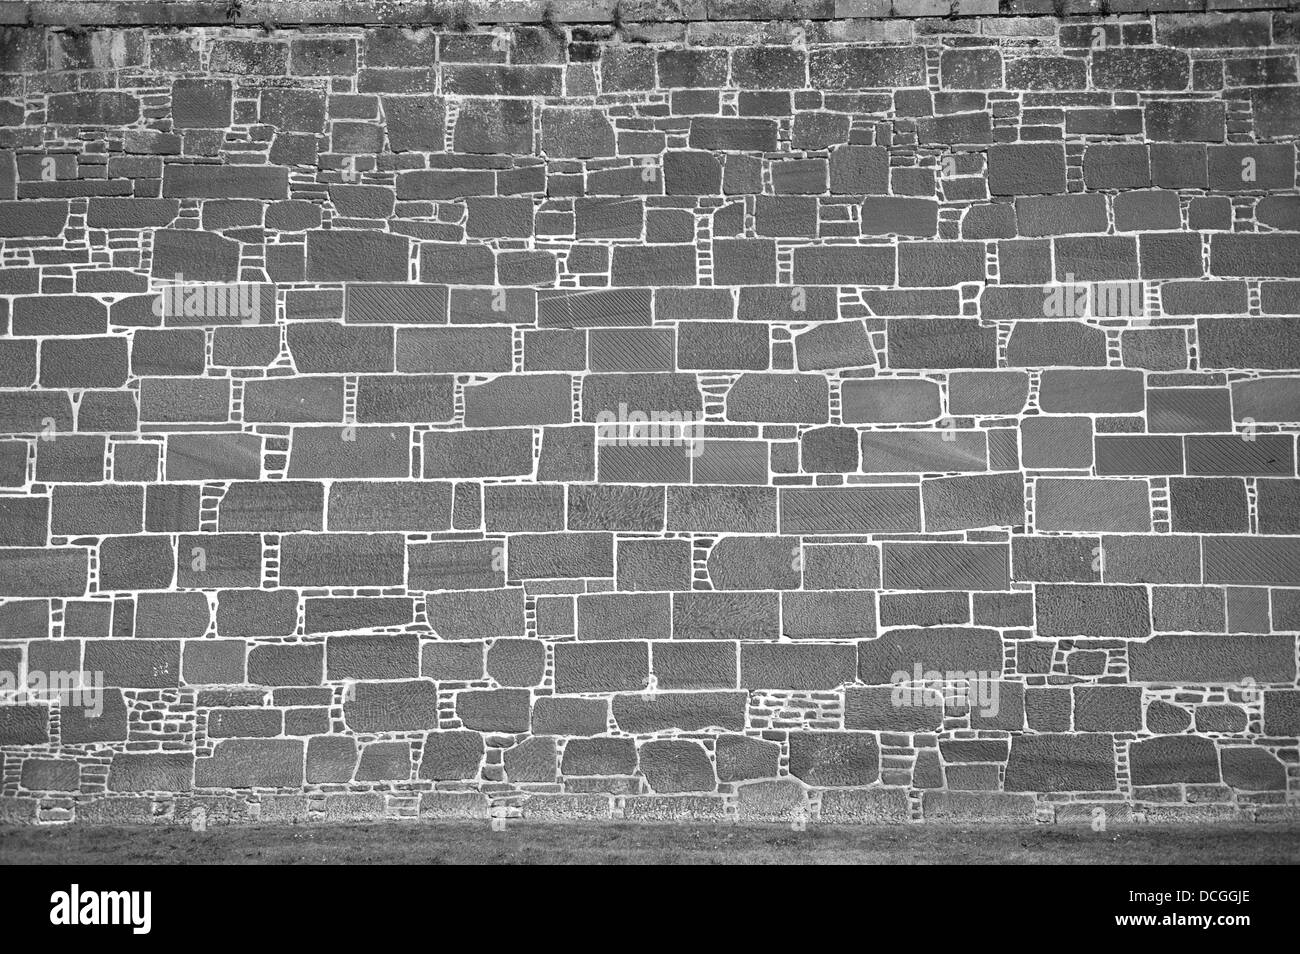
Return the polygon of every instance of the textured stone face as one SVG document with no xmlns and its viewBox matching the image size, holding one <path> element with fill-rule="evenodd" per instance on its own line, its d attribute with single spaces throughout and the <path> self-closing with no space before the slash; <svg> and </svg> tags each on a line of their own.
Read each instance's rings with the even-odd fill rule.
<svg viewBox="0 0 1300 954">
<path fill-rule="evenodd" d="M 0 38 L 0 691 L 29 685 L 32 699 L 0 699 L 0 819 L 183 818 L 199 798 L 225 799 L 244 818 L 536 817 L 860 822 L 1077 820 L 1090 802 L 1137 810 L 1295 811 L 1300 613 L 1300 214 L 1296 13 L 1283 11 L 1048 13 L 1047 5 L 763 4 L 624 4 L 614 26 L 595 7 L 541 26 L 491 9 L 483 26 L 143 24 L 76 30 L 15 26 Z"/>
</svg>

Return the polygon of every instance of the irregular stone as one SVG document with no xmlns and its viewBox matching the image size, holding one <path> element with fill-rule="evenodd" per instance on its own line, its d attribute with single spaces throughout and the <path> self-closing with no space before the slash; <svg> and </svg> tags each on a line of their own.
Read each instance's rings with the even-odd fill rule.
<svg viewBox="0 0 1300 954">
<path fill-rule="evenodd" d="M 877 738 L 873 733 L 857 732 L 818 732 L 802 731 L 790 733 L 790 773 L 811 786 L 857 786 L 868 785 L 876 781 L 880 773 L 880 757 Z"/>
<path fill-rule="evenodd" d="M 681 740 L 655 740 L 642 744 L 639 751 L 641 771 L 653 791 L 663 793 L 712 791 L 717 787 L 712 764 L 702 746 L 697 742 Z"/>
</svg>

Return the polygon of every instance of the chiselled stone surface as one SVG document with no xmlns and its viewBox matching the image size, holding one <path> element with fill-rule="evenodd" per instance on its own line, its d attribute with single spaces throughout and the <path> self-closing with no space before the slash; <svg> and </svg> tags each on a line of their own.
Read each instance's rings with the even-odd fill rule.
<svg viewBox="0 0 1300 954">
<path fill-rule="evenodd" d="M 560 3 L 559 16 L 475 2 L 484 22 L 400 25 L 419 5 L 328 5 L 294 5 L 297 22 L 186 24 L 196 5 L 142 6 L 132 27 L 13 25 L 0 38 L 0 690 L 26 682 L 31 698 L 0 698 L 0 819 L 102 823 L 215 815 L 235 821 L 409 817 L 862 822 L 1082 820 L 1097 803 L 1125 818 L 1294 813 L 1300 793 L 1296 652 L 1300 623 L 1300 209 L 1295 12 L 1171 9 L 1178 4 L 781 3 Z"/>
</svg>

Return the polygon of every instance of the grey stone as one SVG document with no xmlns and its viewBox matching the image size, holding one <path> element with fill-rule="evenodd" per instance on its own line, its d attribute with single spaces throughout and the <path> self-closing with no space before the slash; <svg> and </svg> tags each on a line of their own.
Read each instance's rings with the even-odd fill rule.
<svg viewBox="0 0 1300 954">
<path fill-rule="evenodd" d="M 858 646 L 858 678 L 865 684 L 878 686 L 891 684 L 896 673 L 912 674 L 919 664 L 922 671 L 959 672 L 1001 672 L 1003 667 L 1001 636 L 994 630 L 981 628 L 940 627 L 928 629 L 903 629 L 890 631 L 874 639 L 860 642 Z"/>
<path fill-rule="evenodd" d="M 776 743 L 740 735 L 720 735 L 715 744 L 718 780 L 729 782 L 776 777 L 778 769 L 780 749 Z"/>
<path fill-rule="evenodd" d="M 591 776 L 602 775 L 629 775 L 635 772 L 637 764 L 637 751 L 634 741 L 629 738 L 602 737 L 586 739 L 571 739 L 565 742 L 561 763 L 561 772 L 565 775 Z"/>
<path fill-rule="evenodd" d="M 639 749 L 640 769 L 651 789 L 656 792 L 665 793 L 713 791 L 717 786 L 712 764 L 703 748 L 698 742 L 682 740 L 654 740 L 642 744 Z"/>
<path fill-rule="evenodd" d="M 1215 745 L 1210 739 L 1186 736 L 1163 736 L 1132 742 L 1129 748 L 1131 777 L 1134 785 L 1156 785 L 1182 782 L 1189 783 L 1214 783 L 1220 780 L 1219 760 Z"/>
<path fill-rule="evenodd" d="M 1290 637 L 1263 635 L 1181 635 L 1158 635 L 1130 647 L 1130 677 L 1133 682 L 1212 684 L 1238 683 L 1247 678 L 1263 683 L 1288 681 L 1294 678 L 1295 662 L 1289 654 L 1291 643 Z"/>
<path fill-rule="evenodd" d="M 120 752 L 113 755 L 109 772 L 108 787 L 111 792 L 188 792 L 197 784 L 201 787 L 237 787 L 241 779 L 229 777 L 235 773 L 210 776 L 190 754 L 136 753 Z M 219 757 L 234 753 L 231 740 L 217 743 L 216 752 Z M 254 741 L 253 746 L 260 744 Z"/>
<path fill-rule="evenodd" d="M 436 781 L 450 781 L 477 778 L 484 755 L 484 739 L 479 733 L 465 730 L 430 731 L 426 736 L 419 771 L 420 779 Z"/>
<path fill-rule="evenodd" d="M 1099 636 L 1129 638 L 1142 638 L 1150 633 L 1150 615 L 1147 592 L 1142 586 L 1098 586 L 1067 584 L 1043 584 L 1035 587 L 1035 609 L 1039 633 L 1048 636 Z"/>
<path fill-rule="evenodd" d="M 555 646 L 555 689 L 563 693 L 586 692 L 605 692 L 638 690 L 646 686 L 649 673 L 649 654 L 647 643 L 630 641 L 560 643 Z"/>
<path fill-rule="evenodd" d="M 802 731 L 790 733 L 790 774 L 810 785 L 834 787 L 867 785 L 877 781 L 880 771 L 880 755 L 876 736 L 872 733 L 851 731 L 841 732 L 821 732 Z"/>
<path fill-rule="evenodd" d="M 1149 489 L 1145 480 L 1111 479 L 1107 480 L 1052 478 L 1036 480 L 1035 519 L 1037 528 L 1041 530 L 1086 532 L 1091 531 L 1148 531 L 1151 525 Z"/>
<path fill-rule="evenodd" d="M 771 689 L 833 689 L 852 681 L 857 657 L 854 646 L 830 644 L 785 644 L 743 643 L 741 649 L 741 683 L 747 687 Z"/>
<path fill-rule="evenodd" d="M 1023 824 L 1031 822 L 1036 816 L 1036 801 L 1033 796 L 998 792 L 966 792 L 928 791 L 923 794 L 922 808 L 924 817 L 928 820 L 951 823 L 991 822 L 1002 824 L 1011 822 Z"/>
<path fill-rule="evenodd" d="M 494 690 L 470 690 L 460 692 L 456 697 L 456 714 L 467 728 L 483 731 L 500 732 L 526 732 L 530 723 L 530 693 L 523 689 L 498 689 Z"/>
<path fill-rule="evenodd" d="M 860 380 L 845 380 L 841 391 L 843 420 L 847 423 L 898 423 L 931 421 L 940 416 L 940 388 L 931 381 L 913 379 L 894 379 Z"/>
<path fill-rule="evenodd" d="M 437 724 L 437 695 L 434 682 L 419 679 L 390 682 L 361 681 L 354 684 L 351 699 L 345 699 L 343 709 L 345 722 L 356 732 L 385 732 L 429 729 Z"/>
</svg>

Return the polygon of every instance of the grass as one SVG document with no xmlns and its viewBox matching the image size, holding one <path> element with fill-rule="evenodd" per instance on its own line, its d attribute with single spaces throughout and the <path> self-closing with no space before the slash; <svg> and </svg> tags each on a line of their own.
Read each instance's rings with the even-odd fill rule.
<svg viewBox="0 0 1300 954">
<path fill-rule="evenodd" d="M 487 823 L 358 823 L 214 828 L 200 834 L 181 827 L 125 828 L 0 828 L 0 862 L 14 864 L 300 864 L 305 863 L 376 864 L 726 864 L 730 863 L 907 864 L 1300 864 L 1300 828 L 1224 825 L 1169 827 L 1145 826 L 1094 833 L 1086 826 L 1037 828 L 918 826 L 812 826 L 800 833 L 783 826 L 511 823 L 504 832 L 493 832 Z"/>
</svg>

